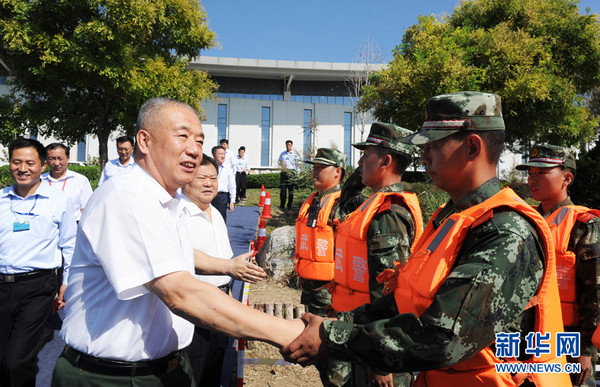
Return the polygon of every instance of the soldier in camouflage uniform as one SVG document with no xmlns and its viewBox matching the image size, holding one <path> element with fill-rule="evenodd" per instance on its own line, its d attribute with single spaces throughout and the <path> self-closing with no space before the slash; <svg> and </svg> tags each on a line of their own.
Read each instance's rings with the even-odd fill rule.
<svg viewBox="0 0 600 387">
<path fill-rule="evenodd" d="M 520 332 L 522 337 L 535 330 L 537 308 L 525 309 L 534 296 L 544 275 L 552 276 L 544 270 L 545 251 L 550 251 L 547 242 L 542 249 L 538 229 L 547 236 L 550 230 L 539 215 L 534 226 L 521 213 L 508 209 L 490 213 L 490 218 L 472 226 L 466 233 L 460 248 L 453 253 L 454 261 L 439 286 L 433 289 L 429 306 L 420 313 L 399 313 L 399 305 L 393 294 L 382 297 L 373 303 L 339 315 L 339 320 L 335 321 L 307 314 L 302 317 L 309 324 L 302 335 L 281 351 L 287 359 L 305 365 L 330 358 L 343 359 L 390 372 L 435 370 L 453 366 L 476 355 L 493 345 L 497 332 Z M 435 184 L 448 193 L 451 199 L 429 222 L 427 229 L 441 230 L 447 218 L 477 205 L 498 194 L 500 190 L 496 167 L 504 143 L 504 125 L 499 97 L 493 94 L 473 92 L 460 92 L 433 97 L 426 104 L 426 119 L 421 131 L 402 140 L 407 143 L 424 146 L 422 161 Z M 556 279 L 548 282 L 559 304 Z M 407 265 L 411 265 L 412 259 L 427 250 L 415 249 Z M 415 385 L 419 385 L 428 372 L 421 372 Z M 527 356 L 522 347 L 520 360 Z M 436 385 L 453 385 L 448 382 Z"/>
<path fill-rule="evenodd" d="M 401 176 L 412 161 L 412 147 L 401 143 L 397 140 L 413 132 L 392 124 L 376 122 L 372 124 L 366 141 L 353 144 L 353 146 L 364 151 L 359 163 L 358 173 L 361 179 L 361 185 L 369 187 L 374 194 L 364 202 L 367 207 L 379 192 L 379 196 L 389 193 L 400 193 L 400 195 L 387 195 L 369 223 L 364 226 L 368 228 L 366 235 L 366 259 L 368 270 L 368 290 L 371 302 L 383 296 L 382 286 L 375 278 L 386 269 L 393 268 L 395 262 L 401 265 L 405 264 L 410 254 L 410 249 L 416 234 L 417 223 L 419 228 L 418 235 L 422 232 L 422 219 L 416 196 L 404 192 Z M 413 377 L 407 373 L 392 376 L 386 372 L 372 371 L 360 365 L 331 361 L 330 366 L 330 381 L 337 385 L 341 385 L 347 381 L 346 386 L 361 386 L 376 380 L 391 381 L 395 379 L 394 385 L 409 386 Z M 350 249 L 352 254 L 340 256 L 340 232 L 346 223 L 354 218 L 361 219 L 363 206 L 355 212 L 345 217 L 336 231 L 336 274 L 341 269 L 338 260 L 346 260 L 345 265 L 350 265 L 349 260 L 356 259 L 357 249 Z M 335 297 L 345 297 L 344 292 L 337 292 L 342 285 L 335 282 L 338 277 L 334 277 L 332 292 L 334 293 L 333 308 L 336 309 Z M 408 195 L 412 195 L 416 204 L 416 221 L 406 203 Z M 358 184 L 344 186 L 344 192 L 360 188 Z"/>
<path fill-rule="evenodd" d="M 599 322 L 599 315 L 600 241 L 600 219 L 594 214 L 580 207 L 580 217 L 573 213 L 576 219 L 570 230 L 560 229 L 562 208 L 565 218 L 569 212 L 576 209 L 567 192 L 568 188 L 574 180 L 576 168 L 575 154 L 573 150 L 560 146 L 539 143 L 532 148 L 529 161 L 516 167 L 517 170 L 526 170 L 528 174 L 528 183 L 532 197 L 541 203 L 536 209 L 551 225 L 566 235 L 556 235 L 555 245 L 557 252 L 557 275 L 563 303 L 563 317 L 565 324 L 565 331 L 581 333 L 580 358 L 569 358 L 569 362 L 579 362 L 583 372 L 570 375 L 574 384 L 595 387 L 595 365 L 597 358 L 597 351 L 591 340 L 595 329 Z M 575 259 L 574 266 L 567 266 L 559 260 L 560 250 L 565 248 L 574 254 Z M 567 232 L 570 236 L 566 240 Z M 564 245 L 568 239 L 568 246 Z"/>
<path fill-rule="evenodd" d="M 347 156 L 337 150 L 329 148 L 319 148 L 314 159 L 304 161 L 313 165 L 313 172 L 312 179 L 313 185 L 317 190 L 311 200 L 310 196 L 302 206 L 308 205 L 308 211 L 299 210 L 301 216 L 304 211 L 307 218 L 305 222 L 308 227 L 316 227 L 317 219 L 322 208 L 322 200 L 328 195 L 340 191 L 340 183 L 344 176 Z M 307 306 L 308 312 L 325 317 L 329 314 L 325 308 L 331 304 L 331 295 L 327 289 L 323 288 L 333 277 L 333 269 L 331 274 L 327 280 L 316 280 L 304 278 L 299 274 L 302 290 L 301 303 Z M 328 218 L 328 225 L 332 230 L 334 219 L 339 216 L 339 206 L 337 198 Z M 299 249 L 297 245 L 295 259 L 300 260 Z M 330 258 L 333 263 L 333 253 Z M 333 246 L 333 239 L 329 241 Z"/>
<path fill-rule="evenodd" d="M 337 150 L 329 148 L 319 148 L 314 159 L 304 161 L 313 165 L 312 182 L 317 191 L 309 196 L 301 206 L 296 223 L 296 252 L 294 257 L 296 270 L 299 276 L 302 289 L 301 298 L 301 303 L 307 306 L 308 312 L 324 317 L 328 316 L 328 309 L 331 303 L 331 294 L 326 286 L 333 278 L 333 272 L 334 240 L 333 236 L 334 220 L 340 217 L 339 197 L 335 194 L 340 194 L 340 184 L 344 177 L 346 164 L 347 156 Z M 327 367 L 318 367 L 324 386 L 332 385 L 328 382 Z M 314 239 L 324 239 L 330 248 L 318 250 L 315 245 L 322 242 Z M 324 211 L 329 211 L 328 219 L 322 219 Z"/>
</svg>

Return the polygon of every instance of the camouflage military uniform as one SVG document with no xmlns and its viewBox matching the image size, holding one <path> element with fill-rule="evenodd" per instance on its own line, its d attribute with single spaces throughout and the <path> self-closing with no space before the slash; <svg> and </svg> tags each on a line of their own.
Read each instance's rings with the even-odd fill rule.
<svg viewBox="0 0 600 387">
<path fill-rule="evenodd" d="M 469 231 L 450 274 L 437 292 L 431 305 L 419 318 L 411 313 L 399 314 L 393 294 L 382 297 L 369 305 L 365 305 L 353 311 L 339 314 L 340 321 L 325 320 L 324 325 L 325 341 L 331 358 L 343 359 L 388 372 L 417 371 L 448 367 L 468 358 L 494 343 L 496 332 L 521 332 L 523 338 L 529 332 L 534 331 L 535 317 L 532 310 L 523 311 L 528 302 L 535 294 L 544 272 L 544 254 L 535 229 L 524 217 L 512 210 L 494 212 L 493 218 L 475 227 Z M 482 202 L 500 191 L 498 178 L 492 178 L 457 203 L 450 201 L 432 222 L 436 228 L 452 213 L 463 210 Z"/>
<path fill-rule="evenodd" d="M 597 361 L 597 351 L 591 340 L 593 334 L 600 321 L 599 317 L 600 307 L 600 300 L 599 296 L 600 288 L 600 218 L 594 217 L 586 223 L 576 222 L 571 232 L 568 249 L 576 254 L 576 282 L 579 323 L 579 329 L 574 330 L 581 333 L 581 356 L 590 356 L 592 360 L 592 370 L 586 382 L 587 386 L 595 386 L 595 365 Z M 553 208 L 546 212 L 540 205 L 537 210 L 546 218 L 562 206 L 574 205 L 568 197 L 567 199 L 559 203 Z M 573 329 L 564 328 L 569 332 Z"/>
<path fill-rule="evenodd" d="M 410 248 L 415 236 L 415 222 L 409 210 L 399 198 L 394 198 L 389 210 L 376 214 L 370 222 L 367 234 L 367 242 L 369 277 L 369 287 L 371 300 L 377 300 L 383 296 L 383 286 L 377 282 L 376 277 L 385 270 L 394 267 L 394 261 L 399 261 L 404 265 L 410 255 Z M 329 364 L 329 379 L 334 385 L 357 386 L 365 386 L 368 380 L 367 369 L 359 363 L 355 364 L 353 373 L 351 363 L 330 359 Z M 394 374 L 394 386 L 411 386 L 413 378 L 411 374 L 407 373 Z M 403 183 L 397 183 L 383 188 L 378 192 L 404 192 Z M 377 372 L 377 367 L 371 367 L 372 371 Z M 390 372 L 378 372 L 384 375 Z"/>
</svg>

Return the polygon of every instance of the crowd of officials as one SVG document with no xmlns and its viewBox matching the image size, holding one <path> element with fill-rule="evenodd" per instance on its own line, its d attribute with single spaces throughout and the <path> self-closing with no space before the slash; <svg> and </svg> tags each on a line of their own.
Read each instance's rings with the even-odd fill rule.
<svg viewBox="0 0 600 387">
<path fill-rule="evenodd" d="M 567 191 L 576 174 L 576 157 L 568 147 L 539 143 L 531 149 L 529 160 L 516 168 L 527 171 L 531 195 L 540 205 L 531 208 L 509 188 L 501 188 L 496 172 L 505 137 L 500 96 L 491 93 L 459 92 L 429 98 L 422 130 L 415 132 L 389 123 L 373 123 L 366 140 L 352 145 L 364 152 L 354 173 L 346 177 L 347 156 L 333 148 L 321 148 L 306 163 L 311 164 L 314 192 L 301 205 L 296 221 L 295 267 L 302 285 L 302 302 L 309 310 L 301 319 L 285 320 L 248 308 L 228 296 L 231 277 L 253 283 L 266 277 L 262 269 L 248 261 L 250 252 L 233 258 L 225 225 L 226 216 L 245 195 L 246 175 L 251 170 L 243 146 L 234 157 L 225 138 L 212 151 L 212 157 L 203 154 L 204 134 L 197 112 L 187 104 L 164 98 L 151 98 L 139 109 L 135 139 L 121 136 L 117 141 L 118 158 L 106 164 L 98 188 L 93 194 L 87 178 L 68 169 L 69 149 L 61 144 L 44 146 L 34 139 L 18 139 L 9 145 L 10 171 L 15 183 L 0 194 L 0 318 L 0 386 L 35 386 L 36 359 L 53 306 L 66 309 L 61 333 L 66 345 L 54 368 L 52 386 L 218 386 L 227 337 L 261 340 L 279 347 L 285 358 L 304 366 L 315 365 L 325 386 L 545 386 L 594 385 L 600 268 L 600 212 L 571 203 Z M 421 162 L 435 185 L 451 197 L 424 225 L 417 195 L 405 191 L 401 177 L 412 161 L 415 145 L 422 148 Z M 567 358 L 552 345 L 540 355 L 520 350 L 507 360 L 494 345 L 498 334 L 511 333 L 518 337 L 517 349 L 526 349 L 529 334 L 571 332 L 580 334 L 577 351 Z M 277 162 L 282 166 L 280 208 L 291 208 L 294 192 L 294 177 L 301 169 L 301 160 L 288 140 Z M 495 365 L 506 362 L 521 363 L 581 364 L 577 373 L 497 372 Z"/>
</svg>

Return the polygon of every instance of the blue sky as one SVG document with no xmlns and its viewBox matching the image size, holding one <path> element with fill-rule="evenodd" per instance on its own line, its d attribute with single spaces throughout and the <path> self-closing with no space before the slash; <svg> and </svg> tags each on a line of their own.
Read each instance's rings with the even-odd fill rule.
<svg viewBox="0 0 600 387">
<path fill-rule="evenodd" d="M 419 15 L 451 13 L 460 0 L 255 0 L 200 0 L 207 12 L 210 28 L 217 33 L 217 38 L 222 48 L 203 51 L 201 55 L 242 58 L 329 62 L 353 62 L 360 47 L 370 40 L 381 49 L 384 61 L 388 62 L 392 58 L 391 51 L 400 43 L 406 28 L 416 23 Z M 583 14 L 588 6 L 592 13 L 600 13 L 600 0 L 581 0 L 578 5 Z"/>
</svg>

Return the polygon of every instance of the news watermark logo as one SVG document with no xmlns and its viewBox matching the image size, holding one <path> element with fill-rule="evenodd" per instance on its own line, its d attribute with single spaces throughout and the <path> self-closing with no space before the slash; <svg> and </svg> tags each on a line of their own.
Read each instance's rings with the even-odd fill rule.
<svg viewBox="0 0 600 387">
<path fill-rule="evenodd" d="M 520 357 L 521 343 L 521 338 L 519 333 L 508 333 L 502 332 L 496 334 L 496 350 L 495 355 L 499 358 L 507 359 L 507 363 L 500 363 L 496 364 L 496 372 L 521 373 L 577 373 L 581 372 L 581 364 L 577 363 L 569 363 L 563 364 L 559 363 L 535 362 L 516 362 L 516 358 Z M 526 345 L 524 352 L 527 355 L 532 355 L 534 359 L 552 353 L 552 347 L 554 346 L 556 350 L 556 358 L 565 355 L 575 358 L 580 356 L 580 332 L 558 332 L 553 341 L 550 333 L 531 332 L 525 337 Z"/>
</svg>

